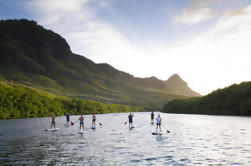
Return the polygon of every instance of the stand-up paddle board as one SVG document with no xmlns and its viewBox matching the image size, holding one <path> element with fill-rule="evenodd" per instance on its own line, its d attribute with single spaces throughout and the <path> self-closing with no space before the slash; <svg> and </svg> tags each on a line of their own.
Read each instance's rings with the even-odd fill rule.
<svg viewBox="0 0 251 166">
<path fill-rule="evenodd" d="M 135 127 L 133 126 L 129 126 L 129 129 L 133 129 Z"/>
<path fill-rule="evenodd" d="M 48 128 L 50 129 L 45 129 L 45 131 L 54 131 L 52 132 L 57 131 L 60 129 L 58 128 Z"/>
<path fill-rule="evenodd" d="M 80 130 L 82 131 L 78 131 L 78 134 L 84 134 L 84 131 Z"/>
<path fill-rule="evenodd" d="M 67 124 L 64 124 L 65 127 L 69 127 L 71 125 Z"/>
<path fill-rule="evenodd" d="M 152 135 L 162 135 L 162 132 L 152 132 Z"/>
</svg>

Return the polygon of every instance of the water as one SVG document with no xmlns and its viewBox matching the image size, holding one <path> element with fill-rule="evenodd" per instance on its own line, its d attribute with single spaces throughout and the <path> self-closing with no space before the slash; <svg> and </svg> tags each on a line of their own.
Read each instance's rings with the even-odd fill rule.
<svg viewBox="0 0 251 166">
<path fill-rule="evenodd" d="M 64 126 L 65 121 L 65 117 L 56 117 L 56 124 L 61 130 L 54 132 L 49 132 L 43 131 L 50 126 L 50 118 L 7 120 L 0 121 L 0 165 L 251 165 L 251 117 L 245 117 L 217 116 L 195 115 L 161 114 L 164 126 L 172 132 L 170 133 L 165 133 L 161 136 L 154 136 L 150 133 L 155 130 L 155 126 L 150 125 L 150 113 L 135 113 L 134 122 L 135 129 L 129 130 L 124 123 L 127 119 L 127 114 L 122 113 L 120 114 L 115 114 L 97 115 L 98 120 L 103 124 L 102 128 L 99 127 L 95 130 L 90 129 L 91 123 L 91 116 L 86 116 L 86 129 L 83 135 L 77 134 L 78 128 L 78 123 L 68 128 Z M 76 120 L 78 116 L 71 116 L 72 121 Z"/>
</svg>

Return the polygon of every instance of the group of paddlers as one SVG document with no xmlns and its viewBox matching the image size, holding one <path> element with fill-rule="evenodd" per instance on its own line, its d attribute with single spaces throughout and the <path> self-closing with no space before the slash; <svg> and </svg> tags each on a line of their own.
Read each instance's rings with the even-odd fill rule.
<svg viewBox="0 0 251 166">
<path fill-rule="evenodd" d="M 156 119 L 156 132 L 159 132 L 157 131 L 161 132 L 161 123 L 162 119 L 161 118 L 159 113 Z M 133 119 L 134 115 L 135 114 L 131 113 L 128 115 L 129 127 L 133 127 Z M 151 124 L 154 124 L 154 115 L 155 117 L 153 110 L 151 113 Z M 127 123 L 126 121 L 125 124 Z"/>
<path fill-rule="evenodd" d="M 72 122 L 71 120 L 71 123 L 72 127 L 75 123 L 79 121 L 80 123 L 79 130 L 81 130 L 81 127 L 84 131 L 84 117 L 81 113 L 81 116 L 76 120 L 78 121 Z M 92 114 L 92 127 L 96 127 L 96 115 L 94 114 Z M 66 126 L 70 126 L 70 115 L 68 114 L 66 114 L 66 124 L 65 124 Z M 55 117 L 56 116 L 52 116 L 51 127 L 52 128 L 56 128 Z M 101 127 L 101 125 L 103 124 L 99 123 Z"/>
<path fill-rule="evenodd" d="M 78 119 L 77 121 L 73 122 L 71 120 L 71 123 L 72 127 L 75 123 L 79 121 L 79 130 L 81 130 L 81 127 L 84 131 L 84 117 L 82 114 Z M 161 118 L 159 113 L 156 119 L 156 132 L 161 132 L 161 123 L 162 119 Z M 129 127 L 133 127 L 133 120 L 134 114 L 132 113 L 131 112 L 128 116 Z M 94 114 L 92 114 L 92 128 L 95 128 L 96 126 L 96 115 Z M 56 128 L 55 117 L 56 116 L 52 116 L 51 127 L 52 128 Z M 70 115 L 68 114 L 66 114 L 66 124 L 64 125 L 70 126 Z M 151 124 L 154 124 L 154 112 L 151 112 Z M 99 122 L 99 125 L 102 126 L 102 123 Z M 127 122 L 127 120 L 125 123 L 126 126 Z"/>
</svg>

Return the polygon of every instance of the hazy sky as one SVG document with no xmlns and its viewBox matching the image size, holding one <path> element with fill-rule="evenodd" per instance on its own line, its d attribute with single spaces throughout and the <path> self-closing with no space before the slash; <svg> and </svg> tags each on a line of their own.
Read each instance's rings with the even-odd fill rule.
<svg viewBox="0 0 251 166">
<path fill-rule="evenodd" d="M 192 89 L 202 94 L 206 94 L 214 90 L 233 84 L 251 80 L 251 0 L 0 0 L 0 19 L 23 18 L 36 20 L 39 24 L 60 34 L 66 39 L 74 53 L 83 55 L 97 63 L 106 62 L 118 69 L 129 73 L 138 77 L 144 77 L 155 76 L 160 79 L 164 80 L 168 79 L 171 75 L 177 73 L 185 80 Z"/>
</svg>

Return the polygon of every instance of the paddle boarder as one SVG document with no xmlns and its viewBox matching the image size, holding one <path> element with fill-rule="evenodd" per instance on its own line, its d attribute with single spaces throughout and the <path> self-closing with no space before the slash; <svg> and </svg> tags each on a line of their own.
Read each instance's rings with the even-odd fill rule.
<svg viewBox="0 0 251 166">
<path fill-rule="evenodd" d="M 133 116 L 134 116 L 131 112 L 128 117 L 129 123 L 129 127 L 133 127 Z"/>
<path fill-rule="evenodd" d="M 161 131 L 161 122 L 162 120 L 159 113 L 158 116 L 156 119 L 156 132 L 158 132 L 158 128 L 160 133 Z"/>
<path fill-rule="evenodd" d="M 67 123 L 65 124 L 69 126 L 70 116 L 69 114 L 66 114 L 66 117 Z"/>
<path fill-rule="evenodd" d="M 52 118 L 51 124 L 51 128 L 56 128 L 55 123 L 55 115 L 53 115 Z"/>
<path fill-rule="evenodd" d="M 96 115 L 94 113 L 92 116 L 92 127 L 96 127 Z"/>
<path fill-rule="evenodd" d="M 84 131 L 84 118 L 82 114 L 81 115 L 78 119 L 77 121 L 81 121 L 80 122 L 79 132 L 81 130 L 81 126 Z"/>
<path fill-rule="evenodd" d="M 153 125 L 154 121 L 154 114 L 152 110 L 151 117 L 151 122 Z"/>
</svg>

